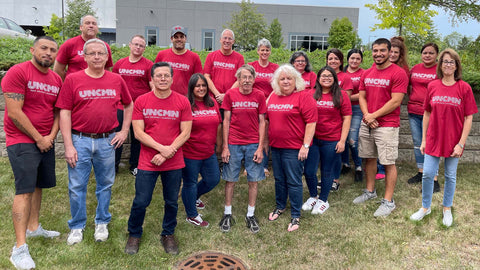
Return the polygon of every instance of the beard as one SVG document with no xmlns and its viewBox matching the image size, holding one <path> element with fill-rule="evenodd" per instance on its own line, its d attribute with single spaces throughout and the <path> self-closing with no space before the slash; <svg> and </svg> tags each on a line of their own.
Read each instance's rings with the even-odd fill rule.
<svg viewBox="0 0 480 270">
<path fill-rule="evenodd" d="M 36 63 L 43 67 L 47 67 L 48 68 L 52 66 L 53 62 L 53 61 L 47 59 L 43 61 L 35 56 L 34 55 L 34 59 Z"/>
</svg>

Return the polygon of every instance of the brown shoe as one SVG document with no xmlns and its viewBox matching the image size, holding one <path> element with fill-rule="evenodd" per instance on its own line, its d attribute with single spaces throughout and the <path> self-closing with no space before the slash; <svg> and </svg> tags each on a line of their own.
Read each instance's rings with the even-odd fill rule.
<svg viewBox="0 0 480 270">
<path fill-rule="evenodd" d="M 174 255 L 177 255 L 179 252 L 177 244 L 175 240 L 174 235 L 162 235 L 161 238 L 161 242 L 164 248 L 166 253 Z"/>
<path fill-rule="evenodd" d="M 125 248 L 125 253 L 132 255 L 138 253 L 140 241 L 140 238 L 129 236 Z"/>
</svg>

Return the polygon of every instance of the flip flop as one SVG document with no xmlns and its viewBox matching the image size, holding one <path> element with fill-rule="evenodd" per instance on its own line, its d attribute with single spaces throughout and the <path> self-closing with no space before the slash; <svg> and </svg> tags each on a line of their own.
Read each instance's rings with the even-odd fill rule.
<svg viewBox="0 0 480 270">
<path fill-rule="evenodd" d="M 298 229 L 299 229 L 299 218 L 292 218 L 287 230 L 290 232 L 294 231 Z"/>
<path fill-rule="evenodd" d="M 269 219 L 270 221 L 274 221 L 278 219 L 279 217 L 285 210 L 281 210 L 277 208 L 275 208 L 275 210 L 269 214 Z"/>
</svg>

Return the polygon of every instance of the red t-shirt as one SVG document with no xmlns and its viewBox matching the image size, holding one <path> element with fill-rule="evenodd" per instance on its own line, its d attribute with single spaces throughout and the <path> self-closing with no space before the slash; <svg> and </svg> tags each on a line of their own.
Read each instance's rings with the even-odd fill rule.
<svg viewBox="0 0 480 270">
<path fill-rule="evenodd" d="M 157 142 L 163 145 L 171 145 L 176 138 L 181 134 L 181 122 L 188 121 L 192 121 L 192 111 L 188 99 L 182 95 L 172 91 L 171 95 L 165 99 L 161 99 L 155 96 L 154 92 L 150 92 L 139 97 L 134 104 L 133 120 L 144 120 L 144 131 L 149 135 Z M 141 143 L 141 147 L 138 168 L 142 170 L 153 171 L 166 171 L 180 169 L 185 167 L 182 148 L 179 148 L 173 157 L 167 160 L 159 166 L 151 163 L 152 158 L 159 152 Z"/>
<path fill-rule="evenodd" d="M 266 114 L 266 100 L 262 91 L 255 89 L 254 88 L 250 94 L 245 95 L 240 92 L 239 88 L 234 88 L 227 91 L 222 104 L 222 109 L 231 112 L 230 126 L 228 140 L 228 144 L 239 145 L 245 145 L 255 143 L 259 143 L 259 114 Z"/>
<path fill-rule="evenodd" d="M 220 93 L 224 93 L 231 88 L 236 81 L 235 73 L 244 63 L 244 57 L 239 53 L 234 51 L 229 55 L 225 55 L 219 50 L 213 52 L 208 54 L 205 62 L 204 69 L 204 74 L 210 74 L 212 80 L 215 86 Z"/>
<path fill-rule="evenodd" d="M 274 73 L 279 66 L 277 64 L 269 62 L 267 66 L 266 67 L 262 67 L 257 60 L 257 61 L 249 63 L 249 65 L 253 66 L 255 70 L 256 74 L 255 82 L 254 84 L 254 88 L 261 90 L 264 94 L 266 98 L 268 97 L 273 90 L 272 85 L 271 87 L 271 82 Z"/>
<path fill-rule="evenodd" d="M 420 115 L 424 115 L 424 104 L 425 98 L 427 91 L 427 87 L 430 82 L 437 79 L 436 70 L 437 66 L 436 64 L 430 68 L 426 68 L 423 63 L 419 63 L 413 67 L 410 73 L 410 77 L 411 91 L 407 107 L 409 113 Z"/>
<path fill-rule="evenodd" d="M 339 85 L 343 90 L 348 91 L 346 90 L 350 91 L 353 90 L 353 84 L 349 75 L 344 72 L 340 71 L 337 75 Z"/>
<path fill-rule="evenodd" d="M 464 117 L 477 113 L 478 111 L 473 93 L 469 84 L 461 80 L 457 81 L 453 86 L 445 86 L 439 78 L 428 84 L 428 88 L 424 105 L 424 111 L 431 112 L 426 137 L 426 146 L 425 153 L 432 156 L 441 157 L 450 157 L 455 146 L 460 140 L 464 124 Z"/>
<path fill-rule="evenodd" d="M 86 69 L 88 65 L 84 58 L 83 53 L 83 47 L 86 42 L 81 35 L 69 39 L 63 44 L 60 47 L 56 59 L 60 63 L 68 66 L 67 69 L 66 75 L 68 75 L 78 71 Z M 105 43 L 107 47 L 108 53 L 108 59 L 105 65 L 105 68 L 109 68 L 113 66 L 112 55 L 109 45 Z"/>
<path fill-rule="evenodd" d="M 382 70 L 378 70 L 376 66 L 374 66 L 364 72 L 360 81 L 359 91 L 365 91 L 368 108 L 368 113 L 373 113 L 385 105 L 392 97 L 392 93 L 402 93 L 406 94 L 409 81 L 407 75 L 403 69 L 393 63 L 392 65 Z M 380 127 L 400 127 L 400 106 L 388 114 L 377 118 Z"/>
<path fill-rule="evenodd" d="M 117 61 L 113 67 L 112 72 L 120 74 L 124 80 L 128 87 L 131 96 L 134 101 L 141 95 L 151 91 L 149 83 L 151 79 L 151 75 L 150 73 L 153 62 L 150 60 L 143 57 L 138 61 L 134 63 L 129 62 L 129 57 L 121 59 Z"/>
<path fill-rule="evenodd" d="M 3 93 L 18 93 L 24 95 L 24 102 L 22 110 L 31 122 L 37 131 L 43 136 L 50 134 L 54 119 L 54 106 L 60 89 L 62 85 L 62 80 L 57 74 L 50 70 L 45 74 L 40 71 L 29 61 L 12 66 L 2 80 L 1 83 Z M 13 122 L 8 116 L 8 109 L 5 105 L 4 124 L 4 129 L 6 136 L 6 146 L 22 143 L 35 143 L 35 141 L 17 128 Z"/>
<path fill-rule="evenodd" d="M 60 92 L 56 105 L 59 109 L 71 110 L 71 115 L 72 129 L 82 132 L 89 133 L 102 133 L 110 131 L 118 126 L 117 115 L 117 104 L 120 102 L 125 105 L 131 104 L 132 100 L 125 82 L 120 75 L 107 71 L 99 78 L 93 78 L 89 76 L 83 70 L 67 76 Z"/>
<path fill-rule="evenodd" d="M 188 91 L 188 83 L 191 76 L 195 73 L 202 73 L 202 66 L 200 58 L 197 54 L 189 50 L 187 50 L 184 54 L 180 55 L 175 54 L 171 48 L 160 51 L 159 52 L 154 62 L 168 62 L 171 66 L 174 71 L 173 74 L 173 81 L 171 89 L 185 96 L 187 95 Z"/>
<path fill-rule="evenodd" d="M 322 95 L 321 99 L 316 101 L 316 106 L 318 114 L 318 118 L 315 133 L 315 137 L 318 139 L 328 141 L 339 141 L 341 137 L 341 134 L 343 122 L 343 116 L 352 115 L 351 105 L 347 91 L 341 91 L 342 97 L 342 102 L 340 108 L 334 108 L 333 98 L 330 92 Z M 309 90 L 313 98 L 314 90 Z"/>
<path fill-rule="evenodd" d="M 317 77 L 315 73 L 311 71 L 312 72 L 304 72 L 302 75 L 302 77 L 305 83 L 305 90 L 314 89 L 315 89 L 315 85 L 316 83 Z"/>
<path fill-rule="evenodd" d="M 302 147 L 305 134 L 305 128 L 307 123 L 316 123 L 318 115 L 316 110 L 315 101 L 307 91 L 301 91 L 299 92 L 294 92 L 288 96 L 278 96 L 275 93 L 271 95 L 267 105 L 267 117 L 269 120 L 268 133 L 270 146 L 278 148 L 295 149 L 299 149 Z"/>
<path fill-rule="evenodd" d="M 353 86 L 352 95 L 360 93 L 359 92 L 359 88 L 361 76 L 362 76 L 365 70 L 364 70 L 360 68 L 361 69 L 359 69 L 353 73 L 348 72 L 344 72 L 349 76 Z M 359 105 L 359 102 L 357 101 L 352 101 L 351 104 L 354 105 Z"/>
<path fill-rule="evenodd" d="M 191 134 L 189 139 L 183 146 L 184 157 L 189 159 L 200 160 L 207 159 L 215 153 L 215 147 L 218 127 L 221 122 L 221 117 L 218 105 L 214 100 L 214 107 L 208 107 L 202 102 L 195 101 L 196 106 L 193 110 L 193 118 Z"/>
</svg>

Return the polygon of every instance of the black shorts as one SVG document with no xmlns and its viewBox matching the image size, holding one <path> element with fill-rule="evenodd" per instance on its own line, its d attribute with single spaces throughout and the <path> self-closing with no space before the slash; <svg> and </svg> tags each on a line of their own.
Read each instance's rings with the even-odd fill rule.
<svg viewBox="0 0 480 270">
<path fill-rule="evenodd" d="M 35 144 L 29 143 L 19 143 L 7 147 L 7 151 L 8 155 L 15 179 L 16 195 L 34 192 L 36 187 L 41 188 L 50 188 L 56 186 L 55 163 L 55 152 L 54 147 L 45 153 L 41 153 Z"/>
</svg>

